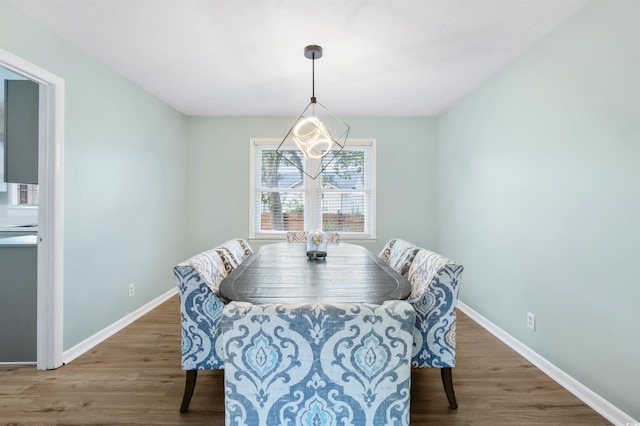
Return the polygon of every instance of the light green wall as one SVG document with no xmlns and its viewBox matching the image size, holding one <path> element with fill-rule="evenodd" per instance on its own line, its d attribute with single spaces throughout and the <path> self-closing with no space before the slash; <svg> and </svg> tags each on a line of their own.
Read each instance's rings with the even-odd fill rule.
<svg viewBox="0 0 640 426">
<path fill-rule="evenodd" d="M 640 1 L 596 0 L 579 13 L 438 119 L 438 220 L 440 251 L 466 265 L 460 299 L 529 347 L 634 418 L 640 418 L 640 318 L 637 313 L 640 300 L 638 249 L 640 242 L 640 56 L 638 48 Z M 537 331 L 528 331 L 525 320 L 527 311 L 536 314 Z"/>
<path fill-rule="evenodd" d="M 65 80 L 64 217 L 64 350 L 69 348 L 108 326 L 173 287 L 176 283 L 170 268 L 185 257 L 185 195 L 186 118 L 154 97 L 15 9 L 5 0 L 0 0 L 0 47 L 60 77 Z M 131 282 L 135 283 L 135 296 L 129 299 L 127 289 Z"/>
<path fill-rule="evenodd" d="M 248 238 L 249 233 L 248 205 L 249 201 L 249 138 L 283 138 L 296 118 L 270 117 L 190 117 L 188 121 L 187 188 L 189 214 L 188 233 L 189 251 L 194 254 L 228 239 L 238 237 Z M 377 241 L 361 244 L 376 252 L 392 237 L 405 238 L 427 247 L 433 247 L 436 243 L 435 210 L 435 161 L 434 118 L 380 118 L 342 117 L 351 127 L 349 138 L 377 138 Z"/>
</svg>

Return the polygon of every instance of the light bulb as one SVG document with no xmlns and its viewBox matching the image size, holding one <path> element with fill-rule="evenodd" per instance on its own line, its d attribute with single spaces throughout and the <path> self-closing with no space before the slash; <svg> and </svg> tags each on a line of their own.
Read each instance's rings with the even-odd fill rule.
<svg viewBox="0 0 640 426">
<path fill-rule="evenodd" d="M 291 132 L 293 138 L 296 144 L 305 157 L 305 158 L 320 159 L 326 156 L 333 148 L 334 141 L 328 130 L 319 118 L 312 116 L 298 121 Z"/>
</svg>

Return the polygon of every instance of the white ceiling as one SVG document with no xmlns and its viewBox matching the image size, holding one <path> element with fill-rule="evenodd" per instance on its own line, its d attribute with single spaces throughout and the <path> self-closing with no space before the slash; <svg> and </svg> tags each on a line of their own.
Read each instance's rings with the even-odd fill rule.
<svg viewBox="0 0 640 426">
<path fill-rule="evenodd" d="M 9 0 L 13 5 L 185 114 L 192 115 L 297 115 L 305 108 L 311 95 L 311 60 L 304 58 L 305 45 L 316 44 L 324 48 L 324 56 L 315 62 L 315 93 L 319 101 L 340 116 L 432 116 L 445 110 L 584 6 L 588 0 L 203 0 Z"/>
</svg>

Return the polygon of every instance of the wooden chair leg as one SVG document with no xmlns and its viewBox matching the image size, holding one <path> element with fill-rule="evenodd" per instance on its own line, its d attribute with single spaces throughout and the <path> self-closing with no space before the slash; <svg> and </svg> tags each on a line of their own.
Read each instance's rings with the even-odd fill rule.
<svg viewBox="0 0 640 426">
<path fill-rule="evenodd" d="M 197 370 L 186 370 L 186 380 L 184 393 L 182 402 L 180 410 L 181 413 L 184 413 L 188 411 L 189 404 L 192 397 L 196 382 L 197 376 Z"/>
<path fill-rule="evenodd" d="M 452 379 L 452 367 L 446 368 L 441 368 L 441 376 L 445 391 L 451 409 L 457 409 L 458 407 L 454 391 Z"/>
</svg>

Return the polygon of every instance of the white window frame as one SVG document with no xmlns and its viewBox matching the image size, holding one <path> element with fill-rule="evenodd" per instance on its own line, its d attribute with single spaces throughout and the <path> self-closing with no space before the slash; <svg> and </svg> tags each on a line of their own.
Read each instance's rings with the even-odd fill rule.
<svg viewBox="0 0 640 426">
<path fill-rule="evenodd" d="M 256 170 L 258 148 L 268 146 L 276 149 L 283 140 L 272 138 L 250 138 L 250 149 L 249 210 L 249 239 L 262 240 L 283 240 L 287 231 L 270 231 L 266 232 L 256 229 L 255 217 L 258 213 L 256 209 L 260 210 L 261 203 L 259 197 L 260 192 L 256 190 L 256 185 L 260 184 L 260 171 Z M 370 184 L 369 193 L 370 204 L 368 208 L 368 214 L 364 216 L 367 221 L 365 229 L 369 229 L 369 233 L 357 233 L 339 232 L 342 240 L 376 240 L 376 178 L 377 174 L 376 167 L 377 163 L 376 154 L 376 138 L 349 138 L 344 149 L 356 146 L 369 146 L 368 158 L 365 164 L 368 168 L 367 175 Z M 307 201 L 304 214 L 305 228 L 314 229 L 319 226 L 308 225 L 322 216 L 316 212 L 322 206 L 314 200 L 320 200 L 319 192 L 330 192 L 321 188 L 322 177 L 320 175 L 316 180 L 304 175 L 304 189 L 300 188 L 292 191 L 307 193 Z M 291 141 L 291 149 L 295 148 L 295 144 Z M 349 192 L 343 189 L 339 192 Z M 315 170 L 312 165 L 311 170 Z"/>
</svg>

